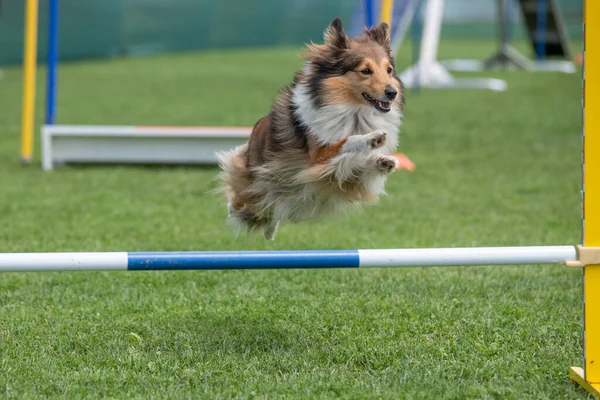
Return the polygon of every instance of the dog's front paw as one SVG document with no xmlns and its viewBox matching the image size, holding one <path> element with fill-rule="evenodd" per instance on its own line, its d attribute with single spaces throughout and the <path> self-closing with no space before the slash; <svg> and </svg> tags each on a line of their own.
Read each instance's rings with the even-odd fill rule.
<svg viewBox="0 0 600 400">
<path fill-rule="evenodd" d="M 386 142 L 386 132 L 385 132 L 381 130 L 378 130 L 367 134 L 367 138 L 368 144 L 371 149 L 375 149 L 379 148 L 385 144 Z"/>
<path fill-rule="evenodd" d="M 389 173 L 393 171 L 399 167 L 398 162 L 396 158 L 392 156 L 381 156 L 377 157 L 376 162 L 377 169 L 385 173 Z"/>
<path fill-rule="evenodd" d="M 386 134 L 383 130 L 378 130 L 373 132 L 361 135 L 355 135 L 348 137 L 344 146 L 344 152 L 366 152 L 382 147 L 386 142 Z"/>
</svg>

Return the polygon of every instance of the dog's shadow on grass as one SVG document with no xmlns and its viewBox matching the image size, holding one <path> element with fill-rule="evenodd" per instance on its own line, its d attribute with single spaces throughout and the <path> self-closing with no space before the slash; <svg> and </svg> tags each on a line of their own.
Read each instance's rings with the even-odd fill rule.
<svg viewBox="0 0 600 400">
<path fill-rule="evenodd" d="M 244 314 L 194 313 L 182 318 L 174 325 L 171 320 L 163 325 L 171 332 L 164 332 L 179 341 L 175 346 L 192 346 L 198 351 L 211 353 L 257 355 L 268 353 L 296 352 L 304 348 L 315 346 L 315 339 L 318 343 L 318 338 L 312 338 L 305 334 L 303 326 L 286 320 L 282 320 L 274 315 L 268 315 Z"/>
</svg>

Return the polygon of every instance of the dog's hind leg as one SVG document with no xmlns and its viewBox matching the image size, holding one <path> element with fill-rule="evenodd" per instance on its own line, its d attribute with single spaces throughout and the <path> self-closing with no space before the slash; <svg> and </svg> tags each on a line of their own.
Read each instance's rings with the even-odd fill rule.
<svg viewBox="0 0 600 400">
<path fill-rule="evenodd" d="M 274 240 L 276 234 L 278 229 L 279 223 L 279 221 L 271 220 L 269 220 L 264 223 L 262 230 L 263 228 L 263 234 L 266 240 L 270 240 L 270 241 Z"/>
</svg>

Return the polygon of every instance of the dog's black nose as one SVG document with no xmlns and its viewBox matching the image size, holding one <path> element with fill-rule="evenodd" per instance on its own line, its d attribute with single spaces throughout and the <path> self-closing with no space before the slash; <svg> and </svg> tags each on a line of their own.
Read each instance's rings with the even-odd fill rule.
<svg viewBox="0 0 600 400">
<path fill-rule="evenodd" d="M 384 91 L 386 97 L 391 100 L 395 99 L 397 95 L 397 90 L 394 88 L 390 86 L 388 86 Z"/>
</svg>

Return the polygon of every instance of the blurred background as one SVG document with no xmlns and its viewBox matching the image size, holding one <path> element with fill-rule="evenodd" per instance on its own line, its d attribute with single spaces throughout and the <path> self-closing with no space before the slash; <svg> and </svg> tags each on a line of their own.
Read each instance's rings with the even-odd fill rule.
<svg viewBox="0 0 600 400">
<path fill-rule="evenodd" d="M 324 27 L 337 15 L 345 22 L 353 21 L 355 33 L 358 24 L 363 24 L 358 15 L 364 15 L 364 0 L 169 0 L 62 0 L 60 20 L 60 60 L 110 57 L 187 50 L 284 45 L 296 45 L 321 39 Z M 495 0 L 446 0 L 443 18 L 443 38 L 481 39 L 492 39 L 497 35 Z M 2 0 L 0 7 L 0 65 L 18 63 L 22 56 L 24 9 L 25 2 L 21 0 Z M 578 41 L 582 34 L 581 24 L 583 9 L 583 0 L 556 0 L 561 9 L 569 37 Z M 40 1 L 40 34 L 39 55 L 45 54 L 47 49 L 46 31 L 48 2 Z M 525 33 L 521 13 L 514 10 L 511 23 L 514 40 L 522 39 Z"/>
</svg>

